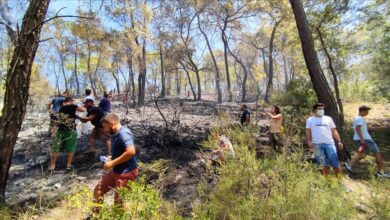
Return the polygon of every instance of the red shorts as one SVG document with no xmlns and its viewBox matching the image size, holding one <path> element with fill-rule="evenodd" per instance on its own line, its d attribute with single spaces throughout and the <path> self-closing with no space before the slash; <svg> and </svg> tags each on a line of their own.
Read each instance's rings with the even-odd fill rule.
<svg viewBox="0 0 390 220">
<path fill-rule="evenodd" d="M 95 198 L 95 202 L 102 202 L 103 200 L 103 196 L 112 189 L 115 189 L 123 187 L 128 187 L 128 181 L 133 180 L 135 180 L 138 175 L 138 169 L 134 169 L 133 171 L 127 173 L 121 174 L 117 174 L 112 171 L 112 170 L 102 177 L 102 179 L 97 185 L 94 190 Z M 117 191 L 115 191 L 115 204 L 121 203 L 121 200 Z"/>
</svg>

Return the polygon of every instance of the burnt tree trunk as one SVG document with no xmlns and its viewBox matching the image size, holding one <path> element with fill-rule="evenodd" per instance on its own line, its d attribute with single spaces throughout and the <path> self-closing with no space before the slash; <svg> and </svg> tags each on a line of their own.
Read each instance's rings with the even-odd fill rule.
<svg viewBox="0 0 390 220">
<path fill-rule="evenodd" d="M 204 37 L 210 54 L 212 59 L 213 64 L 215 68 L 215 72 L 216 76 L 215 77 L 215 81 L 218 98 L 218 102 L 222 102 L 222 94 L 220 86 L 220 71 L 215 57 L 213 52 L 208 38 L 206 34 L 202 28 L 201 27 L 199 16 L 198 17 L 198 26 L 200 31 Z"/>
<path fill-rule="evenodd" d="M 319 101 L 325 104 L 327 108 L 325 110 L 328 115 L 332 117 L 338 129 L 341 127 L 340 119 L 336 101 L 325 77 L 322 73 L 320 68 L 320 64 L 318 58 L 315 48 L 314 43 L 309 25 L 306 16 L 301 0 L 289 0 L 294 14 L 301 43 L 302 49 L 304 56 L 306 65 L 315 91 Z"/>
<path fill-rule="evenodd" d="M 281 22 L 281 19 L 274 24 L 272 31 L 269 45 L 268 58 L 269 63 L 268 68 L 268 81 L 266 89 L 266 91 L 264 99 L 266 103 L 269 103 L 269 99 L 270 93 L 273 87 L 273 74 L 274 76 L 273 69 L 273 54 L 274 42 L 276 31 L 278 27 Z"/>
<path fill-rule="evenodd" d="M 138 105 L 139 107 L 144 105 L 145 101 L 145 96 L 146 78 L 146 47 L 145 43 L 146 45 L 145 39 L 142 46 L 142 55 L 140 56 L 138 56 L 139 66 L 140 72 L 138 78 Z"/>
<path fill-rule="evenodd" d="M 135 89 L 134 71 L 133 70 L 133 63 L 132 54 L 131 56 L 132 51 L 131 48 L 128 48 L 127 51 L 127 62 L 129 74 L 129 90 L 131 86 L 131 93 L 132 107 L 134 108 L 136 106 Z"/>
<path fill-rule="evenodd" d="M 26 112 L 26 107 L 28 96 L 32 67 L 39 42 L 41 29 L 49 6 L 50 0 L 31 0 L 28 8 L 24 16 L 19 36 L 16 42 L 9 67 L 7 73 L 4 100 L 4 106 L 2 111 L 2 115 L 0 119 L 0 194 L 0 202 L 5 204 L 5 190 L 14 147 L 19 132 Z"/>
<path fill-rule="evenodd" d="M 160 97 L 165 97 L 166 93 L 166 79 L 164 65 L 163 51 L 163 47 L 160 43 L 159 56 L 160 54 L 160 64 L 161 80 L 161 90 Z"/>
<path fill-rule="evenodd" d="M 78 63 L 78 42 L 76 37 L 75 40 L 75 45 L 74 62 L 74 75 L 76 83 L 76 92 L 79 96 L 80 94 L 80 84 L 77 71 L 78 66 L 77 61 Z"/>
<path fill-rule="evenodd" d="M 183 69 L 185 72 L 187 76 L 191 91 L 193 95 L 194 100 L 197 100 L 196 94 L 194 89 L 193 86 L 189 72 L 185 66 L 185 65 L 181 60 L 180 63 L 182 65 Z"/>
<path fill-rule="evenodd" d="M 246 102 L 246 92 L 247 94 L 246 85 L 248 77 L 248 71 L 245 65 L 241 59 L 239 59 L 239 57 L 231 51 L 229 47 L 227 47 L 227 48 L 229 52 L 232 56 L 240 65 L 244 72 L 244 76 L 242 82 L 242 91 L 241 102 Z"/>
<path fill-rule="evenodd" d="M 333 78 L 335 93 L 338 107 L 340 120 L 340 132 L 342 132 L 344 121 L 344 111 L 342 102 L 340 94 L 338 76 L 337 78 L 337 74 L 333 66 L 333 61 L 331 56 L 327 48 L 321 32 L 319 28 L 317 28 L 317 32 L 321 43 L 322 48 L 328 60 L 328 66 Z"/>
<path fill-rule="evenodd" d="M 228 53 L 227 49 L 228 45 L 228 40 L 225 32 L 227 28 L 227 25 L 228 21 L 226 17 L 223 22 L 223 27 L 221 31 L 221 37 L 223 42 L 224 50 L 224 58 L 226 77 L 228 93 L 228 101 L 230 102 L 232 101 L 232 97 L 231 86 L 229 69 L 228 58 Z"/>
</svg>

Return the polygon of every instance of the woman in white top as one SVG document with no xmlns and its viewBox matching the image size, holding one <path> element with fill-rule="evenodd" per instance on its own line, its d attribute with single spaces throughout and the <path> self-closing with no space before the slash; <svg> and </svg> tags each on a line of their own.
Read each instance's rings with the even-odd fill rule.
<svg viewBox="0 0 390 220">
<path fill-rule="evenodd" d="M 270 124 L 269 137 L 270 145 L 274 150 L 279 151 L 280 151 L 280 149 L 283 145 L 281 137 L 282 125 L 282 115 L 280 112 L 280 108 L 277 106 L 272 106 L 270 112 L 267 112 L 270 118 Z"/>
</svg>

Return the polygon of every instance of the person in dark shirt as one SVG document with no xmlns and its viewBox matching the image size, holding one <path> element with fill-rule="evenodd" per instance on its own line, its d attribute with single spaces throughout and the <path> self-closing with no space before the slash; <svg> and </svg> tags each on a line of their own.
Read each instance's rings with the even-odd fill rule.
<svg viewBox="0 0 390 220">
<path fill-rule="evenodd" d="M 69 97 L 69 95 L 67 91 L 65 91 L 59 95 L 55 97 L 48 103 L 47 107 L 50 113 L 50 121 L 48 133 L 51 137 L 55 135 L 56 129 L 55 122 L 57 118 L 56 116 L 62 106 L 64 101 L 66 97 Z"/>
<path fill-rule="evenodd" d="M 96 186 L 94 190 L 94 203 L 102 203 L 104 195 L 112 189 L 115 189 L 115 204 L 120 205 L 123 203 L 118 193 L 118 188 L 124 187 L 128 187 L 128 182 L 135 179 L 138 175 L 138 167 L 136 157 L 136 150 L 134 144 L 133 135 L 129 128 L 121 125 L 118 115 L 110 113 L 104 117 L 102 123 L 103 129 L 105 133 L 112 135 L 112 145 L 111 152 L 112 156 L 110 160 L 104 163 L 103 169 L 109 172 L 103 176 L 101 181 Z"/>
<path fill-rule="evenodd" d="M 67 97 L 64 101 L 63 105 L 59 110 L 57 117 L 57 123 L 58 129 L 54 137 L 53 142 L 53 146 L 51 150 L 51 163 L 49 168 L 50 172 L 55 170 L 56 162 L 59 152 L 64 149 L 68 153 L 66 170 L 71 170 L 71 167 L 75 150 L 76 150 L 77 140 L 77 136 L 75 120 L 77 118 L 76 111 L 83 112 L 84 108 L 80 106 L 73 104 L 73 100 L 71 97 Z"/>
<path fill-rule="evenodd" d="M 106 114 L 110 113 L 111 112 L 110 109 L 111 105 L 109 97 L 110 99 L 110 97 L 109 93 L 105 92 L 104 93 L 104 98 L 100 101 L 99 106 L 100 109 Z"/>
<path fill-rule="evenodd" d="M 80 121 L 84 123 L 91 121 L 91 122 L 94 126 L 94 128 L 89 136 L 89 146 L 88 153 L 92 155 L 92 154 L 95 155 L 96 149 L 96 140 L 100 138 L 101 139 L 105 142 L 107 149 L 107 154 L 110 155 L 111 149 L 111 141 L 108 137 L 106 133 L 103 131 L 101 121 L 105 114 L 101 109 L 95 106 L 94 105 L 94 101 L 91 99 L 87 99 L 84 103 L 85 108 L 87 109 L 87 113 L 88 113 L 86 117 L 79 117 Z"/>
<path fill-rule="evenodd" d="M 242 112 L 242 114 L 240 120 L 241 125 L 245 126 L 249 124 L 250 122 L 250 113 L 247 109 L 247 107 L 244 103 L 243 105 L 241 105 L 240 109 Z"/>
</svg>

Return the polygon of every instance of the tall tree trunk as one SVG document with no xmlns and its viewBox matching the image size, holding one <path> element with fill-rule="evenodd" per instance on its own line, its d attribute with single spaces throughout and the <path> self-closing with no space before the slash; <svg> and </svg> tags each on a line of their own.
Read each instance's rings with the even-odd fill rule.
<svg viewBox="0 0 390 220">
<path fill-rule="evenodd" d="M 268 59 L 269 61 L 268 80 L 268 81 L 266 89 L 265 97 L 264 99 L 266 103 L 269 103 L 269 100 L 270 90 L 272 90 L 273 84 L 273 74 L 274 76 L 273 69 L 273 56 L 274 40 L 276 32 L 277 29 L 282 20 L 281 19 L 277 21 L 276 21 L 273 27 L 270 40 L 269 47 Z"/>
<path fill-rule="evenodd" d="M 115 81 L 117 90 L 117 93 L 120 94 L 120 82 L 119 77 L 118 70 L 116 67 L 116 70 L 112 72 L 113 77 Z"/>
<path fill-rule="evenodd" d="M 340 129 L 341 126 L 339 114 L 336 101 L 325 77 L 321 72 L 320 65 L 317 54 L 315 48 L 314 43 L 310 29 L 303 6 L 300 0 L 290 0 L 290 2 L 295 18 L 303 52 L 307 68 L 315 91 L 319 101 L 323 103 L 327 106 L 326 113 L 332 117 L 338 129 Z"/>
<path fill-rule="evenodd" d="M 26 106 L 28 99 L 28 95 L 31 77 L 32 67 L 39 42 L 41 29 L 49 6 L 50 0 L 31 0 L 28 8 L 23 18 L 22 26 L 18 37 L 7 73 L 4 100 L 4 105 L 0 121 L 0 202 L 5 204 L 5 192 L 9 169 L 11 164 L 14 146 L 26 112 Z"/>
<path fill-rule="evenodd" d="M 146 78 L 146 45 L 145 39 L 142 46 L 142 56 L 138 56 L 140 71 L 138 78 L 138 105 L 139 107 L 144 105 L 145 100 L 145 96 Z"/>
<path fill-rule="evenodd" d="M 78 59 L 78 42 L 76 37 L 75 40 L 75 46 L 74 63 L 74 75 L 76 83 L 76 92 L 79 96 L 80 94 L 80 84 L 77 71 L 78 65 L 77 67 L 78 63 L 77 65 Z"/>
<path fill-rule="evenodd" d="M 197 95 L 196 100 L 200 100 L 201 98 L 201 90 L 202 92 L 201 86 L 200 75 L 200 71 L 198 67 L 195 63 L 191 55 L 192 54 L 187 53 L 187 57 L 190 63 L 190 67 L 191 66 L 193 71 L 195 72 L 197 83 Z"/>
<path fill-rule="evenodd" d="M 228 45 L 227 44 L 227 48 L 229 52 L 232 56 L 240 65 L 244 72 L 244 75 L 242 83 L 242 93 L 241 102 L 245 102 L 246 100 L 246 92 L 247 94 L 246 85 L 248 77 L 248 71 L 246 67 L 242 61 L 242 60 L 238 58 L 238 56 L 231 51 Z"/>
<path fill-rule="evenodd" d="M 185 65 L 181 60 L 180 63 L 182 65 L 183 69 L 185 72 L 187 76 L 188 80 L 193 96 L 194 100 L 197 100 L 196 94 L 194 89 L 193 86 L 189 72 L 185 66 Z"/>
<path fill-rule="evenodd" d="M 176 90 L 176 95 L 179 96 L 180 96 L 181 92 L 181 75 L 178 70 L 178 68 L 176 68 L 175 73 Z"/>
<path fill-rule="evenodd" d="M 228 101 L 231 102 L 232 100 L 232 96 L 231 85 L 229 69 L 228 58 L 227 43 L 228 43 L 225 35 L 223 31 L 222 38 L 222 39 L 224 47 L 224 57 L 225 69 L 227 85 L 228 95 Z"/>
<path fill-rule="evenodd" d="M 87 59 L 87 71 L 91 86 L 91 87 L 93 91 L 94 95 L 97 95 L 96 85 L 95 84 L 95 80 L 93 76 L 92 77 L 91 62 L 91 50 L 90 43 L 88 40 L 87 45 L 88 52 Z"/>
<path fill-rule="evenodd" d="M 282 56 L 283 60 L 284 76 L 284 80 L 285 88 L 287 91 L 287 87 L 289 83 L 289 74 L 287 68 L 288 70 L 288 64 L 287 57 L 283 52 Z"/>
<path fill-rule="evenodd" d="M 57 73 L 55 65 L 56 67 L 56 65 L 54 61 L 54 60 L 52 61 L 53 67 L 53 72 L 56 78 L 56 88 L 57 94 L 61 94 L 59 84 L 59 75 Z"/>
<path fill-rule="evenodd" d="M 60 53 L 61 68 L 63 77 L 64 78 L 64 82 L 66 91 L 69 91 L 68 82 L 68 80 L 66 76 L 65 70 L 65 66 L 64 66 L 65 64 L 63 54 Z"/>
<path fill-rule="evenodd" d="M 127 61 L 129 73 L 129 87 L 131 87 L 131 97 L 132 103 L 133 101 L 132 107 L 134 107 L 136 106 L 135 91 L 135 84 L 134 75 L 133 66 L 133 62 L 131 54 L 131 49 L 128 49 L 127 57 Z"/>
<path fill-rule="evenodd" d="M 164 65 L 163 51 L 163 47 L 161 43 L 160 44 L 159 54 L 160 56 L 160 64 L 161 80 L 161 90 L 160 97 L 165 97 L 166 93 L 166 81 Z"/>
<path fill-rule="evenodd" d="M 222 102 L 222 94 L 220 86 L 220 71 L 213 52 L 208 38 L 206 34 L 202 28 L 200 22 L 199 15 L 197 16 L 198 22 L 198 26 L 200 31 L 204 37 L 210 54 L 212 59 L 215 70 L 215 75 L 216 73 L 215 80 L 216 87 L 218 98 L 218 102 Z"/>
<path fill-rule="evenodd" d="M 344 121 L 344 111 L 342 102 L 340 94 L 339 85 L 337 74 L 333 66 L 333 61 L 331 56 L 329 53 L 324 40 L 321 32 L 319 28 L 317 28 L 317 32 L 321 43 L 322 48 L 328 60 L 328 66 L 333 78 L 335 93 L 338 107 L 340 120 L 340 132 L 342 132 Z"/>
</svg>

